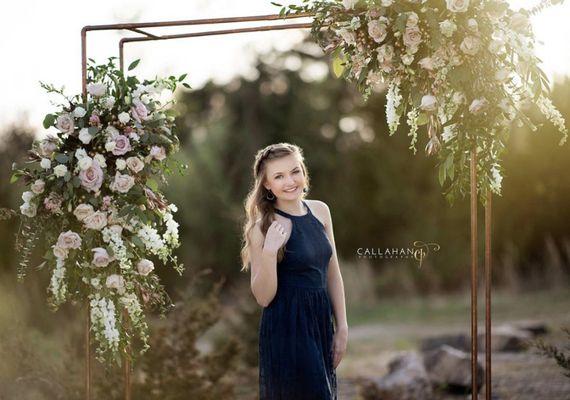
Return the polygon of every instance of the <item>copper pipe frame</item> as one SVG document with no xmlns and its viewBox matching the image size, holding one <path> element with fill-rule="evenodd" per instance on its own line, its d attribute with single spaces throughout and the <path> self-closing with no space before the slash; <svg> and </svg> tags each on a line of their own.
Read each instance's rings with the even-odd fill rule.
<svg viewBox="0 0 570 400">
<path fill-rule="evenodd" d="M 311 28 L 313 23 L 305 23 L 274 25 L 198 32 L 170 35 L 154 35 L 140 28 L 205 25 L 261 21 L 272 21 L 295 18 L 311 17 L 311 14 L 303 14 L 283 16 L 276 14 L 267 15 L 171 21 L 84 26 L 81 32 L 82 74 L 82 90 L 83 100 L 87 101 L 87 32 L 102 30 L 128 30 L 143 35 L 142 37 L 122 38 L 119 43 L 120 71 L 124 71 L 124 47 L 125 43 L 158 40 L 164 40 L 241 33 L 291 29 Z M 476 156 L 475 149 L 471 151 L 471 201 L 470 205 L 471 213 L 471 358 L 472 380 L 472 399 L 478 399 L 477 388 L 477 272 L 478 267 L 477 258 L 477 211 Z M 485 329 L 486 368 L 485 372 L 486 400 L 491 400 L 491 294 L 490 290 L 491 270 L 491 194 L 487 192 L 487 201 L 485 207 Z M 86 375 L 85 379 L 86 399 L 91 400 L 90 336 L 86 329 Z M 130 399 L 130 367 L 128 361 L 125 361 L 125 398 Z"/>
</svg>

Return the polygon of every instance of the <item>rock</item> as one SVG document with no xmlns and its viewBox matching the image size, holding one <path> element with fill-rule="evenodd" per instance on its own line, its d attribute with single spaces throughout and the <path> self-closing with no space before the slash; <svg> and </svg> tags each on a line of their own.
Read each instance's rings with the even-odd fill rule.
<svg viewBox="0 0 570 400">
<path fill-rule="evenodd" d="M 494 352 L 518 352 L 526 349 L 526 342 L 536 334 L 532 332 L 542 332 L 546 327 L 542 324 L 521 324 L 522 328 L 518 325 L 505 325 L 495 326 L 491 328 L 491 350 Z M 471 338 L 470 334 L 449 334 L 425 338 L 420 341 L 420 351 L 425 352 L 439 349 L 441 346 L 446 345 L 465 352 L 471 353 Z M 478 352 L 485 352 L 485 336 L 484 327 L 478 329 Z"/>
<path fill-rule="evenodd" d="M 388 368 L 389 372 L 384 376 L 376 379 L 371 379 L 362 385 L 361 396 L 366 400 L 429 400 L 433 399 L 433 392 L 421 355 L 415 352 L 411 352 L 398 356 L 389 363 Z"/>
<path fill-rule="evenodd" d="M 463 334 L 449 334 L 447 335 L 441 335 L 422 339 L 420 343 L 420 350 L 423 352 L 439 349 L 442 345 L 447 345 L 460 350 L 466 351 L 470 351 L 471 345 L 471 341 L 470 336 Z"/>
<path fill-rule="evenodd" d="M 520 330 L 527 331 L 534 337 L 547 334 L 551 331 L 550 330 L 547 325 L 547 324 L 541 321 L 531 320 L 525 320 L 521 321 L 517 321 L 512 323 L 515 328 Z"/>
<path fill-rule="evenodd" d="M 491 352 L 519 352 L 527 349 L 526 342 L 532 338 L 532 334 L 527 331 L 521 330 L 509 325 L 502 325 L 504 326 L 492 327 L 491 332 Z M 478 352 L 485 352 L 485 335 L 484 331 L 480 331 L 478 335 Z"/>
<path fill-rule="evenodd" d="M 471 359 L 470 354 L 447 345 L 442 345 L 440 348 L 424 353 L 423 360 L 426 371 L 431 382 L 434 387 L 442 388 L 451 393 L 460 393 L 464 394 L 471 393 Z M 479 390 L 483 383 L 483 368 L 481 363 L 478 359 L 477 374 L 477 384 Z"/>
</svg>

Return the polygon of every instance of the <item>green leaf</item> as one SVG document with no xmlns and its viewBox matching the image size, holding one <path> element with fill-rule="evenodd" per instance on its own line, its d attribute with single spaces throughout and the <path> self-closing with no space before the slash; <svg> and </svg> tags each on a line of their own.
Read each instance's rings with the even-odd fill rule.
<svg viewBox="0 0 570 400">
<path fill-rule="evenodd" d="M 47 114 L 44 119 L 43 124 L 44 128 L 47 129 L 53 126 L 57 117 L 56 115 L 52 114 Z"/>
<path fill-rule="evenodd" d="M 185 82 L 181 84 L 183 85 L 183 86 L 189 89 L 191 89 L 191 86 Z"/>
<path fill-rule="evenodd" d="M 187 74 L 187 73 L 186 73 L 182 75 L 178 78 L 179 83 L 180 82 L 182 81 L 186 78 Z"/>
<path fill-rule="evenodd" d="M 142 250 L 146 249 L 145 248 L 144 244 L 140 238 L 138 236 L 134 235 L 131 238 L 132 243 L 136 245 L 136 246 Z"/>
<path fill-rule="evenodd" d="M 69 157 L 65 154 L 61 153 L 59 153 L 55 156 L 55 160 L 62 164 L 64 164 L 68 162 L 69 161 Z"/>
<path fill-rule="evenodd" d="M 334 74 L 336 78 L 340 78 L 345 70 L 344 59 L 340 54 L 333 59 L 332 64 L 333 74 Z"/>
<path fill-rule="evenodd" d="M 439 173 L 438 175 L 440 186 L 443 186 L 446 176 L 445 168 L 445 164 L 440 164 L 439 169 Z"/>
<path fill-rule="evenodd" d="M 21 175 L 17 174 L 19 173 L 15 173 L 11 176 L 10 180 L 10 184 L 12 184 L 16 182 L 20 179 Z"/>
<path fill-rule="evenodd" d="M 147 178 L 146 184 L 149 188 L 156 192 L 157 190 L 158 192 L 158 183 L 155 179 L 149 178 L 148 180 Z"/>
<path fill-rule="evenodd" d="M 92 136 L 93 136 L 97 133 L 99 129 L 97 127 L 93 126 L 92 126 L 88 128 L 88 133 Z"/>
<path fill-rule="evenodd" d="M 138 65 L 140 61 L 140 59 L 138 59 L 134 61 L 129 65 L 128 70 L 129 71 L 133 70 Z"/>
<path fill-rule="evenodd" d="M 423 113 L 419 113 L 417 123 L 418 126 L 421 126 L 427 124 L 429 119 L 428 118 L 427 114 L 422 112 Z"/>
</svg>

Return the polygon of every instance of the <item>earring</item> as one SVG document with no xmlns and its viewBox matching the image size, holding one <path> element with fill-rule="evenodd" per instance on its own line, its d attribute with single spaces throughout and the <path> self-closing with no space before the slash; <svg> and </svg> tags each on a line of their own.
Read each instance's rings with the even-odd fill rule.
<svg viewBox="0 0 570 400">
<path fill-rule="evenodd" d="M 271 201 L 275 199 L 275 196 L 271 191 L 270 189 L 266 195 L 266 199 Z M 270 194 L 271 196 L 271 197 L 269 196 Z"/>
<path fill-rule="evenodd" d="M 304 187 L 303 190 L 304 193 L 307 193 L 308 192 L 308 188 L 306 187 Z"/>
</svg>

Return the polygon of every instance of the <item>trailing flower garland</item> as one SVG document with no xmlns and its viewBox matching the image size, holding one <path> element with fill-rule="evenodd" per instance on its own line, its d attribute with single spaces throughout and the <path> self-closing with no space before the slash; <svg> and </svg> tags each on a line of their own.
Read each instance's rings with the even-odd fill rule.
<svg viewBox="0 0 570 400">
<path fill-rule="evenodd" d="M 465 195 L 469 189 L 469 152 L 476 147 L 478 162 L 478 189 L 483 198 L 487 190 L 500 195 L 502 175 L 500 159 L 512 124 L 525 125 L 534 131 L 538 128 L 531 120 L 532 110 L 538 110 L 564 135 L 558 144 L 565 144 L 568 134 L 564 119 L 548 97 L 548 79 L 539 66 L 540 61 L 534 54 L 535 39 L 529 19 L 530 15 L 560 1 L 543 1 L 536 9 L 513 11 L 504 0 L 319 0 L 315 1 L 303 0 L 302 5 L 281 6 L 281 15 L 309 13 L 314 15 L 312 34 L 322 48 L 333 56 L 333 69 L 335 74 L 355 83 L 366 99 L 375 87 L 387 87 L 386 117 L 390 135 L 395 134 L 403 115 L 410 129 L 411 149 L 416 153 L 418 127 L 425 125 L 428 139 L 425 149 L 428 155 L 439 154 L 439 181 L 442 186 L 449 179 L 446 195 L 451 204 L 458 195 Z"/>
<path fill-rule="evenodd" d="M 186 75 L 140 82 L 136 77 L 127 77 L 115 67 L 113 58 L 105 65 L 96 65 L 92 59 L 88 68 L 87 99 L 77 95 L 71 98 L 66 97 L 62 90 L 46 84 L 41 85 L 50 93 L 57 93 L 66 99 L 57 112 L 48 114 L 44 121 L 45 129 L 56 127 L 57 133 L 35 143 L 29 154 L 29 160 L 23 168 L 14 168 L 13 183 L 21 178 L 29 188 L 22 195 L 23 203 L 20 208 L 24 232 L 30 231 L 30 227 L 41 230 L 50 246 L 43 257 L 52 274 L 48 290 L 50 305 L 55 309 L 67 301 L 90 303 L 91 329 L 96 340 L 98 359 L 103 362 L 117 359 L 135 336 L 140 340 L 142 354 L 148 347 L 148 330 L 143 310 L 155 306 L 163 312 L 169 305 L 169 299 L 154 271 L 156 263 L 169 264 L 181 275 L 184 269 L 172 252 L 179 246 L 178 225 L 173 216 L 178 208 L 166 200 L 159 190 L 159 181 L 166 182 L 165 175 L 175 169 L 181 173 L 186 166 L 169 157 L 179 149 L 179 142 L 175 132 L 173 100 L 164 100 L 164 92 L 173 92 Z M 40 235 L 24 235 L 18 242 L 35 241 Z M 18 275 L 23 278 L 28 261 L 24 259 Z M 136 67 L 138 60 L 130 65 L 129 71 Z M 33 243 L 24 246 L 29 249 Z"/>
</svg>

